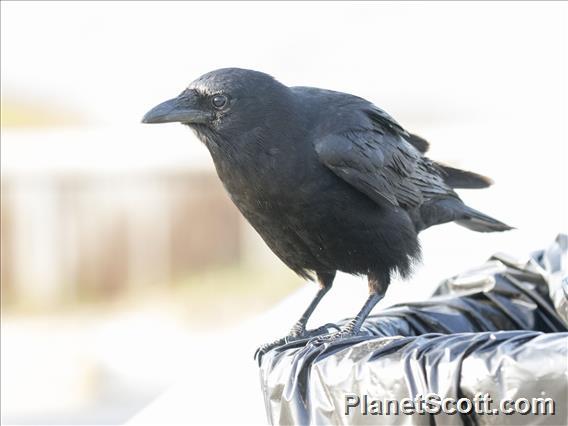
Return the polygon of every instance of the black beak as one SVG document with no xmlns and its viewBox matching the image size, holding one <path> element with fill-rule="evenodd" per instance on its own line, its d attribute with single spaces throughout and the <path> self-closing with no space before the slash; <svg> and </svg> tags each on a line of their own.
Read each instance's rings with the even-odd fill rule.
<svg viewBox="0 0 568 426">
<path fill-rule="evenodd" d="M 159 123 L 178 122 L 190 124 L 203 124 L 209 122 L 213 117 L 212 113 L 207 111 L 203 111 L 198 108 L 196 96 L 191 91 L 185 91 L 178 97 L 164 102 L 153 108 L 144 115 L 141 123 Z"/>
</svg>

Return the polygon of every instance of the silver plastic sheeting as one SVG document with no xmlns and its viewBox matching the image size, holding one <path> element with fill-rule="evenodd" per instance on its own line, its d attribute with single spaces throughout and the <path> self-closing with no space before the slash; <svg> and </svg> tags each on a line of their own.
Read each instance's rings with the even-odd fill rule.
<svg viewBox="0 0 568 426">
<path fill-rule="evenodd" d="M 368 318 L 363 327 L 365 335 L 318 345 L 305 341 L 294 342 L 271 351 L 263 357 L 260 374 L 268 419 L 272 424 L 475 425 L 568 425 L 568 337 L 567 306 L 568 284 L 566 267 L 567 237 L 561 234 L 549 248 L 532 254 L 529 262 L 525 263 L 501 254 L 494 256 L 480 267 L 443 282 L 428 302 L 394 306 Z M 442 405 L 437 401 L 446 398 L 469 399 L 473 405 L 467 414 L 462 414 L 452 405 L 447 405 L 454 414 L 432 413 Z M 405 397 L 414 400 L 415 414 L 403 414 L 401 406 L 395 407 L 391 401 L 403 402 Z M 429 412 L 416 400 L 421 394 L 423 402 L 428 396 L 438 402 Z M 521 413 L 504 413 L 514 409 L 515 400 Z M 461 409 L 468 412 L 468 401 L 464 400 Z"/>
</svg>

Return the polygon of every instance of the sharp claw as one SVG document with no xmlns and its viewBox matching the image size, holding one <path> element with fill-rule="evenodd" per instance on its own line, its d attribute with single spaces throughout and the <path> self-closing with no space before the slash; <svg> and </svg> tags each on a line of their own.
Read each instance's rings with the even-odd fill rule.
<svg viewBox="0 0 568 426">
<path fill-rule="evenodd" d="M 265 354 L 272 349 L 278 346 L 282 346 L 288 342 L 286 338 L 282 338 L 274 341 L 274 342 L 261 345 L 256 351 L 254 355 L 254 359 L 259 361 L 259 366 L 261 361 L 261 360 L 264 354 Z"/>
<path fill-rule="evenodd" d="M 322 337 L 321 334 L 328 334 L 330 328 L 340 331 L 340 329 L 336 324 L 328 323 L 316 329 L 310 330 L 304 330 L 300 333 L 296 335 L 289 335 L 283 338 L 278 339 L 273 342 L 261 345 L 255 352 L 254 357 L 255 360 L 258 360 L 259 366 L 263 356 L 269 351 L 279 346 L 285 345 L 285 344 L 304 339 L 314 338 Z"/>
<path fill-rule="evenodd" d="M 256 360 L 260 353 L 261 348 L 260 350 L 260 348 L 261 347 L 257 348 L 254 354 L 254 360 Z"/>
</svg>

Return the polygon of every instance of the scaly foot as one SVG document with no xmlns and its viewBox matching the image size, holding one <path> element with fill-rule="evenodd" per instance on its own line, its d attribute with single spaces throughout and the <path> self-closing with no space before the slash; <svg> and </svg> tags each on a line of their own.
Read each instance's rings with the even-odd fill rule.
<svg viewBox="0 0 568 426">
<path fill-rule="evenodd" d="M 310 344 L 317 346 L 321 345 L 325 343 L 329 343 L 334 342 L 341 339 L 346 338 L 357 336 L 360 334 L 360 330 L 355 320 L 352 320 L 340 329 L 335 332 L 316 336 L 314 339 L 310 340 Z"/>
<path fill-rule="evenodd" d="M 339 330 L 339 329 L 336 325 L 331 323 L 312 330 L 302 330 L 295 327 L 292 329 L 290 334 L 282 338 L 276 340 L 272 342 L 261 345 L 256 351 L 253 358 L 260 363 L 263 355 L 273 349 L 296 341 L 308 339 L 324 334 L 328 335 L 330 327 Z"/>
</svg>

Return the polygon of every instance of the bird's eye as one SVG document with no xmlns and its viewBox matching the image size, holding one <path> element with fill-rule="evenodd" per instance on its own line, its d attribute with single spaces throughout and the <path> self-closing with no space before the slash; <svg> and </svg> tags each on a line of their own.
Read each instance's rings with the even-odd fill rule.
<svg viewBox="0 0 568 426">
<path fill-rule="evenodd" d="M 222 108 L 226 105 L 228 100 L 226 96 L 218 94 L 219 95 L 214 95 L 211 100 L 213 106 L 218 109 Z"/>
</svg>

